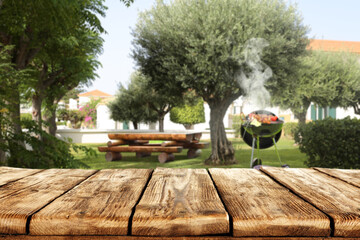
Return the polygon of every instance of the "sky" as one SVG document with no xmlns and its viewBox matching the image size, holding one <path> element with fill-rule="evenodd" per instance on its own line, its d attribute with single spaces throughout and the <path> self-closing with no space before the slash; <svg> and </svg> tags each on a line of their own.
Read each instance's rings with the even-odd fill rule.
<svg viewBox="0 0 360 240">
<path fill-rule="evenodd" d="M 99 76 L 87 90 L 89 91 L 97 89 L 110 94 L 115 94 L 121 82 L 126 86 L 129 81 L 131 73 L 136 69 L 136 65 L 130 56 L 132 47 L 132 39 L 131 30 L 135 28 L 138 13 L 150 8 L 155 2 L 155 0 L 135 0 L 131 7 L 126 7 L 123 3 L 118 0 L 106 0 L 105 5 L 109 8 L 106 13 L 106 17 L 101 19 L 102 24 L 107 33 L 102 36 L 105 41 L 103 54 L 99 57 L 102 67 L 98 69 L 97 73 Z M 360 41 L 360 0 L 288 0 L 288 2 L 297 3 L 298 9 L 303 17 L 303 23 L 309 26 L 311 30 L 308 35 L 309 38 L 329 40 L 356 41 Z"/>
</svg>

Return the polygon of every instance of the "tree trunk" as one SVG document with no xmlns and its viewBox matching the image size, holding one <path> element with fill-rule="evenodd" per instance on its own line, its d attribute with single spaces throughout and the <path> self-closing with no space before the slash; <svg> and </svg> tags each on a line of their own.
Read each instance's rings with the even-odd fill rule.
<svg viewBox="0 0 360 240">
<path fill-rule="evenodd" d="M 135 130 L 139 129 L 138 128 L 138 122 L 134 121 L 136 122 L 133 121 L 133 125 Z"/>
<path fill-rule="evenodd" d="M 2 166 L 6 165 L 6 158 L 5 151 L 4 151 L 0 149 L 0 166 Z M 0 123 L 0 144 L 6 144 L 4 139 L 2 135 L 2 131 L 3 127 Z M 3 117 L 1 116 L 0 116 L 1 119 Z"/>
<path fill-rule="evenodd" d="M 293 112 L 296 118 L 298 118 L 299 125 L 300 124 L 304 124 L 306 123 L 306 119 L 307 111 L 311 103 L 310 101 L 305 101 L 304 99 L 303 104 L 304 105 L 300 107 L 303 109 L 294 111 Z"/>
<path fill-rule="evenodd" d="M 44 120 L 47 122 L 48 126 L 45 127 L 45 131 L 49 134 L 53 136 L 56 136 L 57 127 L 56 122 L 56 109 L 52 110 L 54 109 L 50 110 L 49 109 L 45 112 L 44 116 Z"/>
<path fill-rule="evenodd" d="M 22 130 L 20 118 L 20 95 L 17 84 L 14 84 L 13 88 L 11 90 L 11 96 L 8 102 L 9 112 L 9 118 L 10 116 L 12 126 L 10 128 L 13 134 L 19 136 L 22 134 Z M 17 159 L 13 159 L 12 165 L 21 167 L 25 165 L 24 164 L 22 158 L 15 158 Z M 19 153 L 17 147 L 13 148 L 10 146 L 10 155 L 15 156 Z M 19 140 L 18 139 L 17 144 L 17 145 L 22 147 L 25 148 L 25 143 Z"/>
<path fill-rule="evenodd" d="M 294 113 L 295 117 L 298 119 L 298 123 L 301 124 L 305 124 L 306 122 L 306 116 L 307 112 L 303 112 L 299 113 Z"/>
<path fill-rule="evenodd" d="M 164 115 L 160 116 L 159 117 L 159 132 L 164 132 Z"/>
<path fill-rule="evenodd" d="M 39 95 L 35 93 L 32 97 L 32 118 L 38 125 L 41 130 L 42 125 L 41 123 L 42 119 L 41 112 L 42 99 Z"/>
<path fill-rule="evenodd" d="M 193 130 L 194 129 L 194 125 L 192 124 L 183 124 L 183 126 L 184 126 L 186 130 Z"/>
<path fill-rule="evenodd" d="M 360 103 L 356 104 L 354 104 L 352 105 L 354 110 L 354 113 L 358 115 L 360 115 Z"/>
<path fill-rule="evenodd" d="M 232 101 L 226 101 L 218 103 L 219 102 L 208 102 L 210 109 L 210 130 L 212 151 L 210 157 L 205 160 L 205 164 L 213 165 L 228 164 L 234 164 L 237 162 L 235 158 L 235 152 L 230 141 L 227 139 L 223 121 L 226 111 L 230 105 Z"/>
</svg>

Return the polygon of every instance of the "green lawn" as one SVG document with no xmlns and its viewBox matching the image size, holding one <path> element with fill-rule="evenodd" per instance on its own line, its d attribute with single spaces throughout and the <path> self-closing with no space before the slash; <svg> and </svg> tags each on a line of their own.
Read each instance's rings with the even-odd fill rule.
<svg viewBox="0 0 360 240">
<path fill-rule="evenodd" d="M 94 149 L 98 152 L 98 153 L 97 157 L 86 157 L 84 153 L 76 154 L 76 157 L 85 168 L 99 169 L 116 168 L 151 168 L 153 169 L 157 167 L 178 168 L 207 168 L 212 167 L 203 164 L 205 158 L 206 158 L 210 155 L 211 149 L 203 149 L 200 157 L 193 159 L 187 159 L 186 155 L 187 151 L 185 148 L 181 153 L 175 154 L 175 160 L 164 164 L 159 163 L 157 159 L 158 153 L 152 153 L 152 157 L 140 158 L 136 158 L 134 153 L 123 153 L 123 158 L 121 161 L 107 162 L 104 157 L 105 153 L 99 153 L 96 147 L 104 144 L 83 144 Z M 279 152 L 282 162 L 287 164 L 293 168 L 300 168 L 305 167 L 304 162 L 306 158 L 306 155 L 300 152 L 296 146 L 294 146 L 294 141 L 284 137 L 279 140 L 278 145 Z M 218 166 L 216 167 L 237 168 L 249 168 L 251 153 L 251 148 L 245 144 L 241 139 L 231 139 L 236 153 L 236 158 L 239 164 L 223 166 Z M 263 165 L 267 165 L 280 167 L 281 166 L 276 155 L 275 148 L 271 146 L 271 148 L 260 150 L 260 156 L 263 162 Z"/>
</svg>

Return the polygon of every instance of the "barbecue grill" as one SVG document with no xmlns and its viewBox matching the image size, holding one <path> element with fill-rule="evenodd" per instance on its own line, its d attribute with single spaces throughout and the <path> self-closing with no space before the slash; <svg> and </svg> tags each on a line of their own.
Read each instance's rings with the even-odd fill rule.
<svg viewBox="0 0 360 240">
<path fill-rule="evenodd" d="M 287 167 L 287 165 L 283 165 L 281 161 L 280 156 L 277 149 L 276 143 L 280 139 L 283 125 L 284 121 L 280 120 L 276 115 L 268 111 L 264 110 L 259 110 L 253 112 L 246 116 L 243 115 L 242 119 L 241 132 L 242 137 L 245 143 L 252 147 L 252 151 L 250 165 L 251 168 L 261 165 L 260 152 L 259 150 L 268 148 L 274 145 L 280 163 L 283 167 Z M 257 158 L 254 159 L 255 143 L 257 150 Z"/>
</svg>

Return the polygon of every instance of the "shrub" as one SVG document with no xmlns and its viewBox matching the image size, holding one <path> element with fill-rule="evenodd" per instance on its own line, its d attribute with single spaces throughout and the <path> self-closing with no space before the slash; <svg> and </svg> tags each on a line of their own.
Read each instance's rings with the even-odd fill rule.
<svg viewBox="0 0 360 240">
<path fill-rule="evenodd" d="M 25 120 L 22 122 L 27 130 L 20 134 L 15 134 L 11 131 L 7 132 L 3 140 L 3 144 L 0 145 L 0 149 L 5 152 L 9 153 L 7 160 L 7 165 L 15 167 L 36 168 L 72 168 L 87 167 L 76 160 L 71 151 L 77 152 L 80 150 L 85 152 L 87 156 L 96 155 L 96 152 L 92 149 L 86 147 L 73 144 L 71 141 L 66 142 L 58 139 L 39 128 L 35 122 L 31 120 Z M 18 144 L 23 143 L 25 144 Z"/>
<path fill-rule="evenodd" d="M 242 123 L 240 115 L 233 115 L 232 119 L 233 123 L 232 122 L 232 127 L 235 131 L 235 138 L 239 138 L 241 135 L 241 125 Z"/>
<path fill-rule="evenodd" d="M 96 106 L 100 103 L 101 99 L 93 99 L 93 97 L 90 101 L 83 106 L 79 108 L 79 113 L 82 115 L 85 127 L 88 128 L 96 128 L 96 123 L 97 117 Z"/>
<path fill-rule="evenodd" d="M 205 122 L 205 118 L 204 105 L 203 99 L 198 98 L 194 100 L 193 99 L 194 103 L 192 105 L 190 104 L 186 104 L 182 106 L 172 108 L 170 112 L 170 120 L 175 123 L 183 124 L 186 128 L 188 128 L 192 125 Z"/>
<path fill-rule="evenodd" d="M 56 122 L 56 125 L 59 126 L 66 126 L 66 122 L 62 121 L 64 122 Z"/>
<path fill-rule="evenodd" d="M 65 121 L 69 120 L 69 110 L 68 110 L 64 108 L 60 108 L 62 109 L 58 109 L 56 113 L 56 115 L 58 119 L 58 120 Z"/>
<path fill-rule="evenodd" d="M 294 138 L 294 135 L 296 130 L 298 126 L 298 123 L 294 122 L 287 122 L 289 123 L 284 123 L 282 130 L 283 130 L 284 136 L 285 136 L 289 137 Z"/>
<path fill-rule="evenodd" d="M 21 113 L 20 117 L 21 121 L 30 121 L 32 120 L 32 114 L 30 113 Z M 22 122 L 21 127 L 24 129 L 26 126 L 22 123 L 24 122 Z"/>
<path fill-rule="evenodd" d="M 309 167 L 317 167 L 340 168 L 346 169 L 351 168 L 360 168 L 360 148 L 359 144 L 360 140 L 360 120 L 348 118 L 337 120 L 329 118 L 312 122 L 305 124 L 299 125 L 295 132 L 295 142 L 299 144 L 300 151 L 306 154 L 308 158 L 305 164 Z"/>
</svg>

